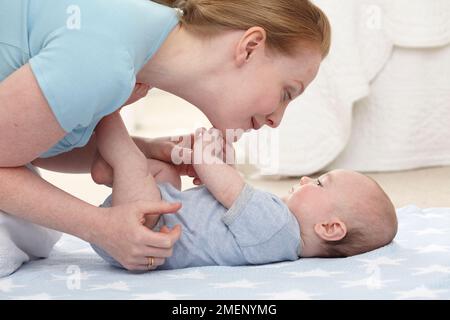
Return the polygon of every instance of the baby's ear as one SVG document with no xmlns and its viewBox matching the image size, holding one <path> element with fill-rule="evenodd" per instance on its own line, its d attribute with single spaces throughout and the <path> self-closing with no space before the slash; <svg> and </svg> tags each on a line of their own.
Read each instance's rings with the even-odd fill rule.
<svg viewBox="0 0 450 320">
<path fill-rule="evenodd" d="M 314 226 L 314 230 L 318 237 L 326 241 L 338 241 L 345 237 L 347 233 L 347 228 L 344 222 L 337 218 L 328 221 L 319 223 Z"/>
</svg>

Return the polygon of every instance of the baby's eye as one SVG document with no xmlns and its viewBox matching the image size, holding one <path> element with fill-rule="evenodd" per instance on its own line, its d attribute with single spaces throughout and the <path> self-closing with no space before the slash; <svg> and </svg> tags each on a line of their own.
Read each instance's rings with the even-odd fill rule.
<svg viewBox="0 0 450 320">
<path fill-rule="evenodd" d="M 317 179 L 316 184 L 321 187 L 323 187 L 323 186 L 319 179 Z"/>
</svg>

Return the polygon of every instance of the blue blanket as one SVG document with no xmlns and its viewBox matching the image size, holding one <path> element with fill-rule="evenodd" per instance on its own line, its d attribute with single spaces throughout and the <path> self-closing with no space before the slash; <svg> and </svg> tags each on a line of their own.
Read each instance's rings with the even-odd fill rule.
<svg viewBox="0 0 450 320">
<path fill-rule="evenodd" d="M 399 233 L 393 243 L 377 250 L 349 258 L 329 259 L 301 259 L 297 261 L 267 265 L 240 267 L 205 267 L 166 271 L 157 271 L 140 274 L 134 274 L 108 266 L 95 254 L 87 243 L 67 235 L 63 236 L 48 259 L 39 260 L 28 263 L 9 277 L 0 279 L 0 299 L 7 299 L 450 299 L 450 208 L 419 209 L 413 205 L 397 210 L 399 219 Z"/>
</svg>

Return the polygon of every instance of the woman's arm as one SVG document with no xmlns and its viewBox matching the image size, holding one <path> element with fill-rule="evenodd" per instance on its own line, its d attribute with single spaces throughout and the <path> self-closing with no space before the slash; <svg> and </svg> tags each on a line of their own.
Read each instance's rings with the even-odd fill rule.
<svg viewBox="0 0 450 320">
<path fill-rule="evenodd" d="M 81 148 L 76 148 L 68 152 L 49 158 L 38 158 L 33 161 L 32 164 L 41 168 L 53 171 L 67 173 L 90 173 L 92 164 L 95 159 L 95 157 L 97 150 L 97 143 L 95 133 L 93 133 L 87 145 Z M 129 105 L 141 99 L 146 96 L 150 88 L 148 85 L 137 83 L 130 97 L 122 107 Z M 138 145 L 142 152 L 147 155 L 149 151 L 148 144 L 152 140 L 136 137 L 134 139 L 136 145 Z"/>
<path fill-rule="evenodd" d="M 59 124 L 56 119 L 40 89 L 29 65 L 26 64 L 0 83 L 0 167 L 11 167 L 22 166 L 32 161 L 55 144 L 65 136 L 65 132 Z"/>
<path fill-rule="evenodd" d="M 97 150 L 97 144 L 95 132 L 91 137 L 89 142 L 85 146 L 80 148 L 76 148 L 68 152 L 63 153 L 49 158 L 37 158 L 31 162 L 34 166 L 51 171 L 63 173 L 72 173 L 77 174 L 90 173 L 90 169 L 95 157 Z"/>
<path fill-rule="evenodd" d="M 95 158 L 98 149 L 97 144 L 97 138 L 95 132 L 94 132 L 89 141 L 84 147 L 74 149 L 68 152 L 49 158 L 38 158 L 30 162 L 35 166 L 44 169 L 56 172 L 81 174 L 84 173 L 91 173 L 91 167 Z M 176 145 L 167 140 L 162 140 L 159 138 L 153 139 L 141 137 L 132 137 L 134 142 L 147 158 L 162 158 L 168 153 L 169 157 L 161 160 L 168 162 L 170 162 L 170 155 L 172 148 Z"/>
<path fill-rule="evenodd" d="M 29 65 L 25 65 L 0 83 L 0 156 L 0 209 L 10 214 L 38 224 L 74 235 L 103 247 L 128 269 L 146 270 L 149 256 L 157 257 L 155 265 L 163 264 L 164 258 L 171 255 L 173 245 L 181 235 L 179 227 L 167 233 L 156 233 L 143 226 L 146 214 L 159 214 L 177 211 L 180 206 L 176 204 L 150 203 L 141 201 L 113 208 L 96 208 L 58 189 L 22 166 L 32 161 L 52 146 L 64 136 L 65 132 L 58 123 L 40 89 Z"/>
<path fill-rule="evenodd" d="M 88 241 L 94 241 L 95 235 L 91 233 L 97 230 L 96 226 L 101 215 L 101 209 L 84 202 L 53 186 L 25 167 L 17 167 L 13 168 L 0 168 L 0 178 L 2 182 L 0 186 L 0 207 L 3 211 L 33 223 L 74 235 Z M 92 226 L 87 229 L 86 226 Z"/>
<path fill-rule="evenodd" d="M 14 168 L 0 168 L 0 209 L 12 215 L 37 224 L 71 234 L 93 243 L 105 249 L 128 269 L 133 270 L 147 270 L 147 256 L 159 257 L 155 260 L 157 265 L 164 263 L 164 258 L 172 255 L 172 248 L 180 235 L 180 229 L 176 228 L 167 234 L 153 232 L 143 226 L 147 214 L 159 214 L 175 212 L 179 209 L 179 205 L 173 204 L 146 202 L 142 201 L 127 205 L 113 208 L 99 208 L 86 203 L 51 185 L 25 167 L 18 167 Z"/>
</svg>

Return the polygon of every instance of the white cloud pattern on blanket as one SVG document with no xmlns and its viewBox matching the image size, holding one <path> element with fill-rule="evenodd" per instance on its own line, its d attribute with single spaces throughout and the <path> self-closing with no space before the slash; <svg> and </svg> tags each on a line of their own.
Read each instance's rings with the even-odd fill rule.
<svg viewBox="0 0 450 320">
<path fill-rule="evenodd" d="M 303 259 L 293 262 L 285 262 L 262 266 L 240 267 L 207 267 L 133 274 L 108 266 L 91 251 L 88 244 L 66 234 L 48 259 L 34 261 L 25 265 L 14 274 L 6 278 L 0 279 L 0 299 L 75 299 L 79 298 L 128 299 L 342 299 L 350 298 L 365 299 L 450 299 L 450 238 L 447 233 L 450 228 L 450 208 L 421 209 L 414 206 L 409 206 L 398 210 L 399 224 L 399 233 L 394 243 L 378 250 L 354 257 L 342 259 Z"/>
</svg>

